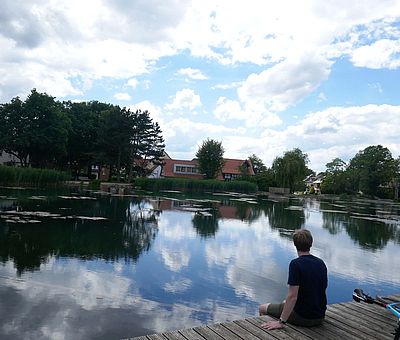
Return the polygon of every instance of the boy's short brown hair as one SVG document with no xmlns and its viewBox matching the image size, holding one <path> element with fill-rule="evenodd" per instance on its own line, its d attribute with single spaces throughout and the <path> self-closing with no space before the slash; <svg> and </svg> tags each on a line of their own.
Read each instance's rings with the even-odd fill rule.
<svg viewBox="0 0 400 340">
<path fill-rule="evenodd" d="M 298 251 L 309 251 L 311 247 L 313 242 L 313 238 L 310 231 L 306 229 L 298 229 L 300 230 L 296 230 L 293 236 L 294 245 Z"/>
</svg>

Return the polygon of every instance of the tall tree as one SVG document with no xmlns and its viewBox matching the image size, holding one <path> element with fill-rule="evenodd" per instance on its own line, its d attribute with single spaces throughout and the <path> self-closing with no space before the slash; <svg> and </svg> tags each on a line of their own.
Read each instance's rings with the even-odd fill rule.
<svg viewBox="0 0 400 340">
<path fill-rule="evenodd" d="M 349 165 L 349 169 L 354 187 L 366 194 L 373 195 L 377 194 L 379 186 L 383 184 L 388 184 L 392 179 L 396 177 L 397 169 L 397 164 L 388 148 L 378 145 L 376 146 L 370 146 L 359 152 L 352 158 Z"/>
<path fill-rule="evenodd" d="M 99 124 L 101 113 L 110 109 L 112 105 L 98 102 L 97 101 L 85 102 L 81 102 L 77 103 L 68 101 L 63 103 L 65 112 L 71 121 L 71 127 L 68 138 L 66 164 L 77 175 L 82 168 L 86 168 L 90 171 L 90 165 L 93 161 L 96 153 L 96 148 L 98 137 Z"/>
<path fill-rule="evenodd" d="M 70 123 L 68 119 L 62 111 L 61 104 L 45 93 L 39 93 L 34 88 L 23 103 L 19 98 L 15 98 L 8 104 L 3 105 L 1 109 L 2 113 L 2 131 L 7 130 L 1 140 L 2 148 L 19 158 L 22 165 L 30 164 L 38 167 L 53 166 L 58 163 L 65 154 L 68 134 Z"/>
<path fill-rule="evenodd" d="M 196 154 L 198 160 L 199 168 L 200 172 L 204 174 L 205 178 L 209 179 L 213 179 L 217 177 L 218 173 L 220 173 L 223 167 L 224 163 L 223 154 L 224 156 L 224 148 L 222 147 L 222 143 L 212 139 L 208 139 L 205 141 L 203 141 Z"/>
<path fill-rule="evenodd" d="M 321 185 L 321 191 L 324 193 L 336 194 L 344 192 L 347 190 L 347 185 L 346 166 L 347 166 L 345 162 L 339 158 L 335 158 L 330 162 L 326 164 L 325 176 Z"/>
<path fill-rule="evenodd" d="M 124 168 L 126 173 L 129 173 L 129 180 L 133 175 L 142 176 L 148 175 L 149 170 L 148 163 L 158 164 L 164 153 L 165 146 L 161 130 L 158 124 L 153 122 L 148 111 L 143 112 L 140 110 L 133 112 L 128 109 L 115 106 L 101 113 L 98 133 L 97 158 L 100 162 L 109 164 L 116 169 L 117 176 L 119 176 L 121 168 Z"/>
<path fill-rule="evenodd" d="M 98 162 L 111 165 L 111 169 L 115 168 L 118 179 L 120 175 L 121 166 L 129 167 L 130 157 L 130 144 L 132 136 L 133 120 L 130 110 L 122 109 L 118 106 L 112 106 L 107 110 L 102 112 L 99 121 L 98 138 L 96 148 L 96 158 Z"/>
<path fill-rule="evenodd" d="M 249 159 L 252 163 L 253 169 L 255 174 L 262 173 L 260 172 L 264 172 L 268 169 L 267 168 L 263 162 L 259 157 L 254 154 L 253 154 L 249 156 Z"/>
<path fill-rule="evenodd" d="M 145 176 L 151 172 L 149 165 L 151 164 L 156 165 L 161 164 L 161 159 L 164 154 L 165 145 L 161 129 L 157 122 L 153 122 L 148 111 L 137 110 L 132 116 L 133 118 L 133 127 L 131 141 L 131 163 L 133 166 L 130 172 L 130 177 L 134 174 L 140 176 Z"/>
<path fill-rule="evenodd" d="M 19 97 L 14 97 L 10 103 L 2 104 L 0 107 L 0 149 L 18 158 L 21 166 L 27 166 L 28 162 L 29 148 L 30 143 L 28 138 L 29 132 L 29 124 L 23 108 L 24 103 L 20 99 Z"/>
<path fill-rule="evenodd" d="M 304 187 L 304 180 L 306 176 L 313 172 L 307 167 L 308 161 L 308 154 L 303 153 L 300 149 L 296 148 L 292 150 L 285 152 L 283 157 L 277 157 L 274 161 L 272 167 L 275 177 L 278 186 L 290 188 L 290 192 L 297 190 L 302 190 Z"/>
</svg>

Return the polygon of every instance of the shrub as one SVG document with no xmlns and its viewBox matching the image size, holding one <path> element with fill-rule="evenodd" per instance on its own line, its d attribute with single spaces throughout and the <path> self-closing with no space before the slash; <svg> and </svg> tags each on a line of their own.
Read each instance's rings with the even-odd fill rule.
<svg viewBox="0 0 400 340">
<path fill-rule="evenodd" d="M 70 179 L 70 175 L 65 172 L 48 169 L 26 168 L 4 166 L 0 166 L 0 184 L 10 186 L 27 186 L 38 187 L 53 186 Z"/>
<path fill-rule="evenodd" d="M 101 181 L 99 180 L 93 179 L 95 180 L 91 180 L 88 185 L 88 189 L 91 190 L 99 190 L 100 188 Z"/>
<path fill-rule="evenodd" d="M 198 180 L 179 178 L 162 178 L 158 179 L 142 178 L 136 178 L 134 182 L 136 186 L 140 187 L 143 190 L 153 191 L 156 192 L 162 190 L 177 190 L 190 192 L 201 193 L 209 191 L 213 192 L 220 191 L 231 191 L 245 193 L 252 193 L 256 192 L 257 188 L 256 184 L 245 181 L 235 181 L 227 182 L 215 180 Z"/>
</svg>

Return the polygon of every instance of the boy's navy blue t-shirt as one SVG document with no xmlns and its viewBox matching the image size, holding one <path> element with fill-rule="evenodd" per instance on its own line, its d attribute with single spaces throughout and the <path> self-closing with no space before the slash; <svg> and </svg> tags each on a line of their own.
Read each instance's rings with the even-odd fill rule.
<svg viewBox="0 0 400 340">
<path fill-rule="evenodd" d="M 289 267 L 288 284 L 292 286 L 299 286 L 299 290 L 297 299 L 294 310 L 297 314 L 304 318 L 311 319 L 316 319 L 324 317 L 325 314 L 327 301 L 325 292 L 327 287 L 327 269 L 325 263 L 320 259 L 312 255 L 303 255 L 291 261 Z"/>
</svg>

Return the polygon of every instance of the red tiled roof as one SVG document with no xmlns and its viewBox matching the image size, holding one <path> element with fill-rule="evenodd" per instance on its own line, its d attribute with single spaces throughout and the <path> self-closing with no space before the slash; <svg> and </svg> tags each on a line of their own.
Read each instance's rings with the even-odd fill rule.
<svg viewBox="0 0 400 340">
<path fill-rule="evenodd" d="M 203 177 L 201 174 L 197 173 L 187 174 L 189 173 L 178 173 L 174 172 L 174 165 L 179 165 L 183 166 L 188 165 L 196 167 L 198 166 L 197 160 L 181 160 L 165 159 L 163 168 L 162 173 L 161 175 L 165 177 L 171 177 L 190 178 L 194 178 L 198 179 Z"/>
<path fill-rule="evenodd" d="M 231 159 L 225 159 L 224 158 L 225 162 L 222 172 L 224 173 L 237 174 L 241 174 L 241 167 L 246 161 L 247 160 Z M 251 163 L 248 159 L 247 161 L 249 166 L 249 175 L 254 175 L 254 171 Z"/>
</svg>

